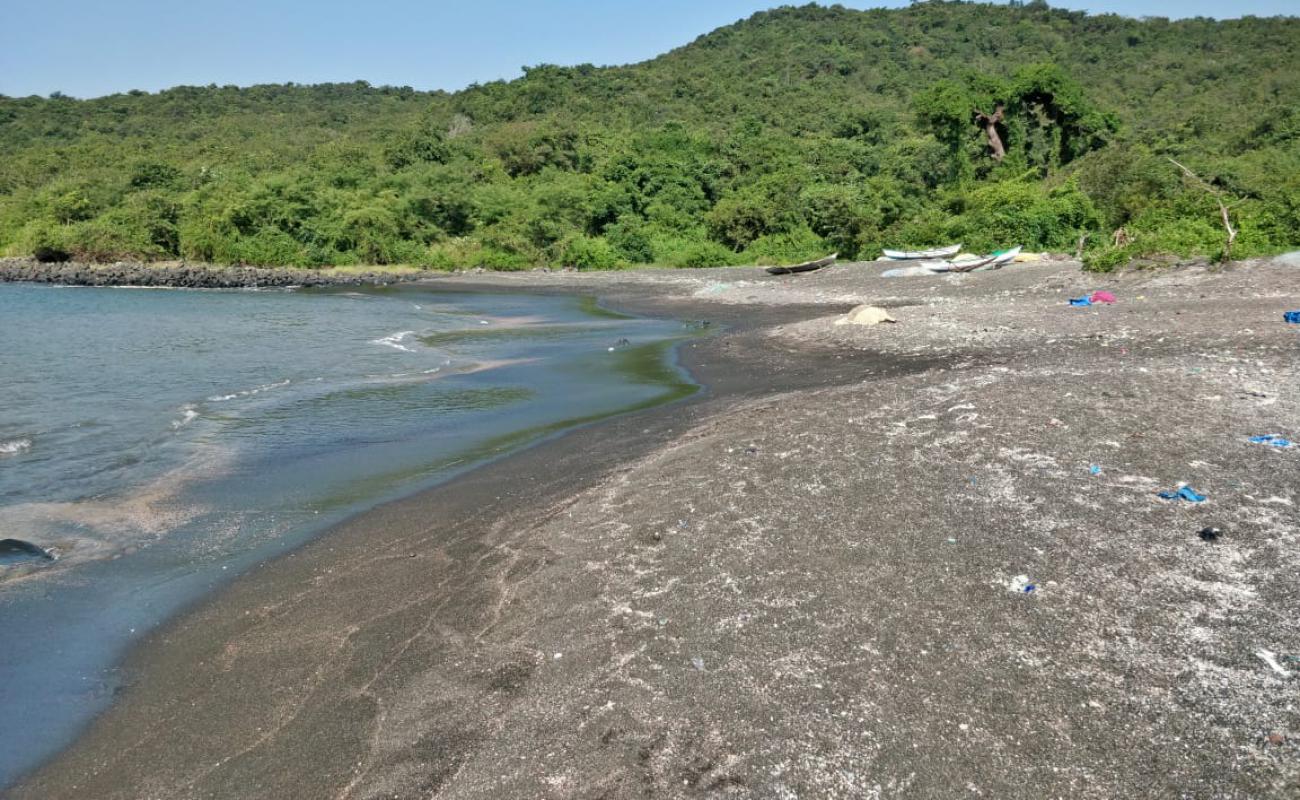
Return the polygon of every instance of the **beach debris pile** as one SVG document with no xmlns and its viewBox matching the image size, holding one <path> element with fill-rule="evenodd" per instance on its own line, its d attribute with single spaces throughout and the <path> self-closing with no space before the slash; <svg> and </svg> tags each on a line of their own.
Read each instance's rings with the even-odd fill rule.
<svg viewBox="0 0 1300 800">
<path fill-rule="evenodd" d="M 884 308 L 868 305 L 858 305 L 834 323 L 840 325 L 872 326 L 882 323 L 893 323 L 898 322 Z"/>
</svg>

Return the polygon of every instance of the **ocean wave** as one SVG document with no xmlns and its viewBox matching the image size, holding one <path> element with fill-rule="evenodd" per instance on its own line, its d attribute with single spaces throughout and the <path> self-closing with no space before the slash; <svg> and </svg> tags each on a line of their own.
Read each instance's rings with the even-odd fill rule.
<svg viewBox="0 0 1300 800">
<path fill-rule="evenodd" d="M 186 426 L 199 416 L 199 412 L 193 404 L 185 404 L 178 409 L 183 413 L 180 418 L 172 422 L 172 428 L 178 430 Z"/>
<path fill-rule="evenodd" d="M 30 438 L 21 438 L 12 440 L 0 442 L 0 457 L 8 457 L 15 456 L 28 451 L 32 447 L 32 442 Z"/>
<path fill-rule="evenodd" d="M 405 352 L 415 352 L 415 350 L 402 343 L 404 339 L 415 334 L 415 331 L 403 331 L 371 341 L 372 343 L 390 347 Z"/>
<path fill-rule="evenodd" d="M 238 391 L 230 394 L 213 396 L 206 399 L 210 402 L 223 402 L 244 397 L 253 396 L 273 389 L 280 388 L 288 385 L 292 382 L 290 378 L 285 380 L 273 383 L 266 384 L 250 389 Z"/>
</svg>

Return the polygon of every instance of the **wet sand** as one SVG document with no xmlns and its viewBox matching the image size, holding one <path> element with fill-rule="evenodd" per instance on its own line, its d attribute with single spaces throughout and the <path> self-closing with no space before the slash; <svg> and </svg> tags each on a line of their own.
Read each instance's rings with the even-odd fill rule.
<svg viewBox="0 0 1300 800">
<path fill-rule="evenodd" d="M 1295 268 L 1261 263 L 1219 271 L 1199 267 L 1098 278 L 1062 262 L 963 276 L 880 280 L 878 265 L 844 265 L 808 275 L 769 279 L 756 269 L 474 276 L 474 288 L 597 293 L 626 310 L 711 321 L 719 334 L 684 345 L 681 361 L 709 388 L 690 402 L 597 423 L 354 519 L 289 556 L 267 564 L 152 636 L 125 664 L 129 687 L 76 745 L 13 792 L 14 797 L 934 797 L 1290 797 L 1300 790 L 1300 718 L 1291 693 L 1300 670 L 1300 452 L 1247 443 L 1257 433 L 1300 434 L 1300 329 L 1282 324 L 1282 311 L 1300 307 Z M 864 329 L 833 322 L 857 301 L 889 306 L 899 323 Z M 1071 309 L 1066 298 L 1101 287 L 1119 296 L 1118 305 Z M 1185 480 L 1210 499 L 1200 505 L 1155 496 Z M 465 277 L 440 281 L 442 287 L 471 288 Z"/>
</svg>

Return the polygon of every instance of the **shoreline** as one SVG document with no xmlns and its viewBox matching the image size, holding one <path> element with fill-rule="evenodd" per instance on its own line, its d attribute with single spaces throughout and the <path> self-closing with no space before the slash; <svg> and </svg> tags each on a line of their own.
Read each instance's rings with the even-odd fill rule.
<svg viewBox="0 0 1300 800">
<path fill-rule="evenodd" d="M 683 275 L 533 275 L 438 279 L 447 289 L 597 293 L 615 308 L 710 320 L 726 331 L 682 346 L 682 363 L 706 389 L 684 402 L 589 425 L 352 520 L 247 576 L 155 633 L 125 663 L 131 686 L 75 745 L 17 787 L 15 796 L 390 796 L 756 795 L 881 791 L 933 796 L 977 788 L 994 796 L 1110 796 L 1177 789 L 1230 796 L 1281 796 L 1298 785 L 1287 736 L 1300 722 L 1277 697 L 1283 684 L 1252 652 L 1300 652 L 1294 609 L 1294 502 L 1276 453 L 1247 449 L 1216 457 L 1243 430 L 1295 423 L 1294 340 L 1266 325 L 1292 274 L 1272 268 L 1089 277 L 1054 266 L 997 274 L 887 283 L 844 267 L 798 281 L 768 281 L 738 268 Z M 835 316 L 865 298 L 893 309 L 901 324 L 873 329 L 833 327 Z M 1204 509 L 1176 509 L 1152 498 L 1154 487 L 1188 477 L 1215 499 Z M 1201 424 L 1177 437 L 1144 437 L 1176 397 Z M 1084 312 L 1061 309 L 1064 297 L 1098 284 L 1117 291 L 1121 306 Z M 1194 531 L 1210 521 L 1229 530 L 1227 541 L 1209 548 Z M 1020 572 L 1043 590 L 1029 599 L 1008 592 Z M 1105 461 L 1105 477 L 1088 482 L 1088 461 Z"/>
<path fill-rule="evenodd" d="M 429 271 L 407 268 L 345 268 L 323 269 L 235 266 L 171 262 L 155 264 L 136 262 L 119 262 L 108 264 L 95 264 L 79 262 L 40 262 L 31 258 L 0 258 L 0 282 L 135 288 L 194 288 L 217 289 L 280 288 L 307 286 L 384 286 L 429 278 Z"/>
<path fill-rule="evenodd" d="M 163 655 L 160 648 L 179 631 L 184 635 L 208 628 L 209 622 L 193 623 L 194 618 L 211 612 L 228 596 L 273 571 L 296 567 L 297 559 L 335 553 L 335 538 L 349 537 L 348 545 L 358 552 L 375 547 L 372 541 L 360 542 L 394 519 L 416 514 L 429 507 L 449 508 L 449 528 L 473 523 L 484 513 L 481 506 L 521 503 L 531 508 L 552 504 L 577 485 L 592 484 L 638 454 L 666 444 L 677 427 L 679 411 L 690 417 L 703 413 L 694 406 L 736 402 L 748 382 L 743 372 L 707 363 L 717 356 L 716 336 L 686 338 L 676 344 L 673 363 L 700 386 L 693 394 L 645 409 L 635 409 L 592 422 L 581 423 L 483 463 L 440 484 L 382 503 L 327 527 L 287 551 L 249 569 L 175 614 L 130 648 L 119 663 L 120 687 L 114 694 L 122 698 L 92 720 L 70 746 L 19 779 L 9 790 L 20 793 L 34 778 L 54 768 L 125 701 L 142 686 L 140 677 L 161 669 L 170 672 L 173 653 Z M 721 325 L 751 334 L 754 326 L 740 316 L 703 305 L 694 308 L 666 307 L 635 292 L 612 303 L 598 297 L 599 305 L 613 313 L 675 319 L 684 311 L 707 311 Z M 787 388 L 805 388 L 828 383 L 818 372 L 818 365 L 790 363 Z M 518 289 L 451 277 L 442 289 L 459 292 L 491 292 L 518 293 Z M 562 478 L 539 481 L 536 476 L 551 469 L 557 456 L 573 466 Z M 773 320 L 798 320 L 813 312 L 803 307 L 775 312 Z M 569 290 L 538 287 L 536 294 L 571 295 Z M 524 486 L 512 495 L 498 495 L 497 485 Z M 906 364 L 880 364 L 889 371 L 908 371 Z M 686 352 L 702 348 L 707 356 Z"/>
</svg>

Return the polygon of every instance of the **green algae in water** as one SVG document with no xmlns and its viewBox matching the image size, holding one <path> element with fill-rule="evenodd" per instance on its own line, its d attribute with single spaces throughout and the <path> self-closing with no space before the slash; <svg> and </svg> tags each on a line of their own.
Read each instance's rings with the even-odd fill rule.
<svg viewBox="0 0 1300 800">
<path fill-rule="evenodd" d="M 490 438 L 431 463 L 393 470 L 355 482 L 315 504 L 313 508 L 323 512 L 351 506 L 369 497 L 373 497 L 394 486 L 425 482 L 505 455 L 559 433 L 616 416 L 657 407 L 689 397 L 699 391 L 700 386 L 688 379 L 672 360 L 673 350 L 684 338 L 680 338 L 615 349 L 611 354 L 613 364 L 604 364 L 631 383 L 661 387 L 662 391 L 653 397 L 613 410 L 576 416 L 536 425 Z"/>
<path fill-rule="evenodd" d="M 596 297 L 590 295 L 578 297 L 578 303 L 579 307 L 583 312 L 592 317 L 621 320 L 634 319 L 631 315 L 624 314 L 607 308 L 601 305 Z"/>
<path fill-rule="evenodd" d="M 485 326 L 440 332 L 419 337 L 419 341 L 424 345 L 430 347 L 443 347 L 461 344 L 491 343 L 517 341 L 539 341 L 589 336 L 593 329 L 588 325 L 562 325 L 532 324 L 506 327 L 489 327 Z"/>
</svg>

